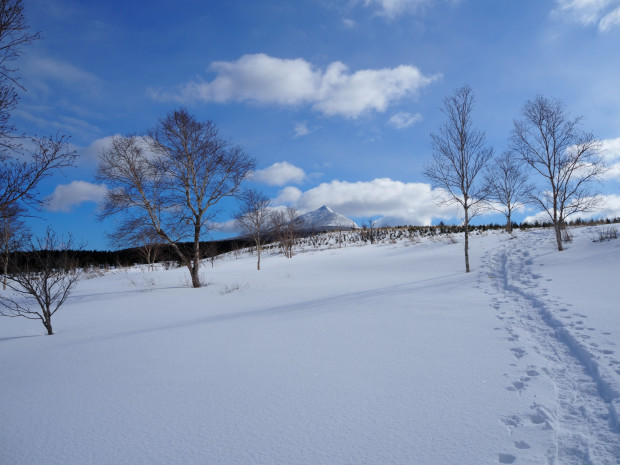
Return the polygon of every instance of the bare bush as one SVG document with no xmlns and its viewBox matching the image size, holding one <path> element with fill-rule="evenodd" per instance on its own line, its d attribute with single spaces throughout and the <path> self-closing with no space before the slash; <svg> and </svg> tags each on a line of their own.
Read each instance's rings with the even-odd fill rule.
<svg viewBox="0 0 620 465">
<path fill-rule="evenodd" d="M 52 317 L 67 300 L 81 276 L 81 272 L 76 266 L 74 254 L 74 245 L 71 237 L 65 240 L 59 238 L 49 227 L 45 236 L 31 243 L 30 251 L 25 252 L 18 260 L 11 262 L 7 276 L 7 285 L 11 292 L 0 294 L 0 315 L 10 317 L 21 317 L 29 319 L 40 320 L 45 327 L 49 335 L 53 335 Z"/>
</svg>

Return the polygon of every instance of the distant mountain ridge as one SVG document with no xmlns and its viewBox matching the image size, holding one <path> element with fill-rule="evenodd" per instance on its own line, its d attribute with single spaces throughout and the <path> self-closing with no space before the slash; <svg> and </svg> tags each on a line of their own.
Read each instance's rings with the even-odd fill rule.
<svg viewBox="0 0 620 465">
<path fill-rule="evenodd" d="M 318 209 L 299 216 L 295 221 L 297 229 L 304 230 L 324 231 L 329 230 L 342 230 L 359 229 L 359 226 L 353 221 L 345 216 L 334 211 L 325 205 Z"/>
</svg>

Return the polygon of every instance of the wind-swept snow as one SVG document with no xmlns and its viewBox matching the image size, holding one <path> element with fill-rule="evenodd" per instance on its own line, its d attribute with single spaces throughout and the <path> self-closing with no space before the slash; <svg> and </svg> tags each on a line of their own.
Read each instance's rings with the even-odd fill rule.
<svg viewBox="0 0 620 465">
<path fill-rule="evenodd" d="M 502 232 L 477 236 L 472 239 L 472 274 L 462 272 L 462 244 L 441 240 L 339 248 L 301 253 L 290 259 L 275 255 L 266 258 L 263 270 L 255 271 L 252 257 L 230 257 L 202 270 L 208 287 L 187 289 L 185 270 L 116 272 L 81 281 L 73 298 L 55 316 L 55 336 L 43 336 L 43 326 L 29 320 L 0 319 L 0 463 L 13 465 L 48 464 L 345 464 L 460 464 L 619 463 L 617 410 L 620 388 L 620 323 L 617 281 L 620 241 L 592 243 L 593 231 L 583 227 L 565 252 L 554 252 L 552 231 L 518 232 L 515 240 Z"/>
</svg>

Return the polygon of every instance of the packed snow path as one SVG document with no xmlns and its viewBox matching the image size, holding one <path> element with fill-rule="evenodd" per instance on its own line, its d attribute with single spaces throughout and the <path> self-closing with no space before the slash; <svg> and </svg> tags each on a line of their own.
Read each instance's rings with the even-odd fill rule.
<svg viewBox="0 0 620 465">
<path fill-rule="evenodd" d="M 507 387 L 518 399 L 518 409 L 501 418 L 513 439 L 517 453 L 500 455 L 500 463 L 514 463 L 518 458 L 533 463 L 541 463 L 540 452 L 545 451 L 546 463 L 567 465 L 600 464 L 620 464 L 620 436 L 618 432 L 618 395 L 613 380 L 602 371 L 603 366 L 617 367 L 617 362 L 611 358 L 613 350 L 596 351 L 599 345 L 586 343 L 590 336 L 581 333 L 585 328 L 585 315 L 559 296 L 552 296 L 545 287 L 542 275 L 536 272 L 537 262 L 532 250 L 549 252 L 546 248 L 540 249 L 541 242 L 551 247 L 547 231 L 523 234 L 486 253 L 484 261 L 489 275 L 480 274 L 481 282 L 489 283 L 496 294 L 492 301 L 501 323 L 498 329 L 506 332 L 506 342 L 515 358 L 513 366 L 521 370 L 521 376 L 510 380 Z M 598 331 L 589 326 L 588 331 Z M 537 389 L 529 389 L 536 384 Z"/>
</svg>

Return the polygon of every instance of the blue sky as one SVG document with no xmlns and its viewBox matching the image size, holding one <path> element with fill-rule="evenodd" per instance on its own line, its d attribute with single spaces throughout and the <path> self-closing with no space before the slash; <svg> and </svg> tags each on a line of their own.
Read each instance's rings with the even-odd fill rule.
<svg viewBox="0 0 620 465">
<path fill-rule="evenodd" d="M 257 158 L 258 170 L 247 186 L 262 190 L 278 205 L 293 205 L 303 212 L 325 205 L 356 220 L 384 218 L 386 224 L 422 224 L 441 221 L 459 222 L 453 211 L 435 207 L 430 186 L 421 171 L 430 158 L 430 132 L 437 131 L 444 118 L 439 109 L 445 96 L 467 83 L 476 93 L 475 126 L 486 131 L 488 141 L 498 153 L 504 150 L 511 126 L 525 101 L 539 94 L 561 99 L 572 114 L 584 116 L 583 126 L 604 141 L 611 170 L 602 189 L 609 201 L 603 215 L 620 216 L 620 0 L 357 0 L 175 1 L 128 1 L 26 0 L 26 20 L 45 38 L 28 47 L 18 63 L 25 91 L 13 120 L 26 133 L 44 135 L 59 132 L 69 135 L 80 156 L 78 166 L 48 180 L 40 191 L 51 200 L 49 208 L 30 222 L 36 231 L 48 224 L 87 242 L 87 248 L 109 248 L 104 235 L 112 224 L 96 222 L 97 202 L 106 189 L 93 181 L 98 152 L 110 136 L 144 132 L 168 112 L 183 105 L 200 119 L 213 119 L 223 135 Z M 234 204 L 223 202 L 218 220 L 224 225 L 224 235 Z M 498 216 L 488 216 L 481 221 L 502 221 Z M 519 218 L 535 215 L 537 211 L 527 210 Z"/>
</svg>

